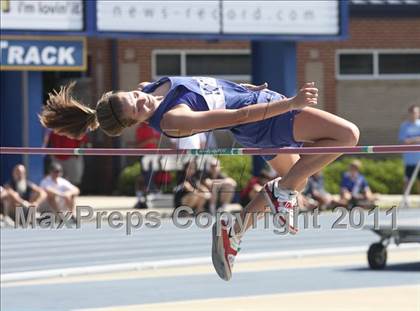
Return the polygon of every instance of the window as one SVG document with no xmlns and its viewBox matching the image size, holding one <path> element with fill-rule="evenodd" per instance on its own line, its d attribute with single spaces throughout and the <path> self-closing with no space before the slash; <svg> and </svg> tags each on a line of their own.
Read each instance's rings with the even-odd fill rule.
<svg viewBox="0 0 420 311">
<path fill-rule="evenodd" d="M 251 60 L 249 50 L 215 50 L 211 51 L 205 50 L 183 50 L 179 51 L 169 50 L 159 50 L 153 52 L 152 65 L 153 69 L 153 78 L 157 79 L 163 76 L 179 75 L 188 76 L 209 76 L 226 79 L 239 82 L 249 82 L 251 79 Z"/>
<path fill-rule="evenodd" d="M 420 53 L 416 54 L 379 54 L 379 74 L 420 74 Z"/>
<path fill-rule="evenodd" d="M 373 74 L 373 54 L 340 54 L 340 73 L 343 74 Z"/>
<path fill-rule="evenodd" d="M 346 50 L 344 51 L 337 51 L 336 66 L 336 74 L 338 79 L 420 79 L 420 50 Z"/>
<path fill-rule="evenodd" d="M 159 55 L 156 55 L 156 74 L 161 76 L 170 75 L 180 75 L 181 73 L 181 61 L 179 55 L 173 54 L 163 54 Z"/>
<path fill-rule="evenodd" d="M 250 65 L 250 55 L 232 55 L 198 54 L 192 55 L 186 55 L 186 74 L 189 75 L 245 75 L 250 74 L 251 70 Z"/>
</svg>

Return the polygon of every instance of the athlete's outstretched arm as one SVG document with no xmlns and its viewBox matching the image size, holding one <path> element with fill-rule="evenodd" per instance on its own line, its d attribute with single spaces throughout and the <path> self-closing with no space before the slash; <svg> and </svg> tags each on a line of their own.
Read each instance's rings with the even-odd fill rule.
<svg viewBox="0 0 420 311">
<path fill-rule="evenodd" d="M 294 97 L 275 101 L 268 103 L 259 103 L 238 109 L 224 109 L 208 111 L 191 111 L 187 106 L 181 105 L 178 109 L 174 109 L 166 113 L 162 119 L 161 126 L 164 132 L 172 136 L 185 136 L 200 132 L 221 128 L 230 127 L 242 124 L 259 121 L 273 117 L 295 109 L 301 109 L 307 106 L 311 106 L 317 104 L 318 91 L 312 83 L 307 83 Z"/>
</svg>

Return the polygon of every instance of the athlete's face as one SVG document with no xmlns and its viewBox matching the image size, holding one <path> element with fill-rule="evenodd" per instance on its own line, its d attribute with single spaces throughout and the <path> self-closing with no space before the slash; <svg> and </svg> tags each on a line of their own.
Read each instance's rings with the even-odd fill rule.
<svg viewBox="0 0 420 311">
<path fill-rule="evenodd" d="M 123 106 L 123 113 L 126 118 L 133 119 L 142 122 L 146 120 L 151 117 L 155 110 L 155 100 L 154 96 L 136 90 L 136 91 L 123 92 L 119 92 L 118 96 L 120 99 Z"/>
</svg>

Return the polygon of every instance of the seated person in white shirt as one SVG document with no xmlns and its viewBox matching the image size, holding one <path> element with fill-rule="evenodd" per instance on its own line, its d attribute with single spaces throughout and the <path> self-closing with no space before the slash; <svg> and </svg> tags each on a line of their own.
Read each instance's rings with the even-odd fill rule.
<svg viewBox="0 0 420 311">
<path fill-rule="evenodd" d="M 75 199 L 80 193 L 79 188 L 74 185 L 67 180 L 62 177 L 63 170 L 61 165 L 57 163 L 53 162 L 50 167 L 49 174 L 41 182 L 41 186 L 47 193 L 47 203 L 49 208 L 58 213 L 61 212 L 69 212 L 73 214 L 75 207 Z"/>
</svg>

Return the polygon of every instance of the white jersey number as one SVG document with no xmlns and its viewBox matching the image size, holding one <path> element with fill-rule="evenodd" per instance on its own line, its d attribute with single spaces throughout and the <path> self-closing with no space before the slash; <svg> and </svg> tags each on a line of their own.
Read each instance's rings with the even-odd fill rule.
<svg viewBox="0 0 420 311">
<path fill-rule="evenodd" d="M 226 107 L 225 98 L 222 86 L 218 85 L 216 78 L 202 77 L 193 77 L 199 84 L 202 96 L 204 97 L 210 110 L 220 109 L 224 109 Z"/>
</svg>

